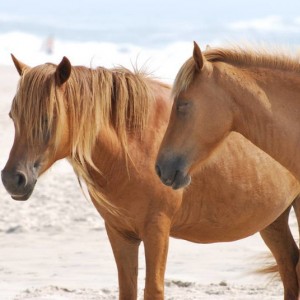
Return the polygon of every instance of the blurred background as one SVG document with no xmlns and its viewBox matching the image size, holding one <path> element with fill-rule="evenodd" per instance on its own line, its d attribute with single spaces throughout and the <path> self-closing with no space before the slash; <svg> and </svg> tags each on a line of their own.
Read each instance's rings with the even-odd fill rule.
<svg viewBox="0 0 300 300">
<path fill-rule="evenodd" d="M 204 1 L 198 0 L 123 0 L 1 0 L 0 8 L 0 170 L 4 167 L 13 141 L 14 133 L 13 124 L 8 115 L 19 77 L 16 71 L 12 69 L 11 53 L 25 63 L 31 66 L 48 62 L 59 63 L 64 55 L 75 65 L 112 67 L 116 65 L 145 67 L 160 79 L 171 83 L 183 62 L 191 56 L 194 39 L 204 50 L 207 44 L 213 46 L 249 44 L 264 44 L 277 47 L 286 47 L 297 54 L 300 43 L 300 0 L 253 0 L 249 1 L 229 0 Z M 0 300 L 33 299 L 37 300 L 56 299 L 80 300 L 85 299 L 117 299 L 117 275 L 113 255 L 105 231 L 103 221 L 90 202 L 84 198 L 71 168 L 64 159 L 57 163 L 40 179 L 30 200 L 23 202 L 12 201 L 1 183 L 0 190 Z M 251 272 L 257 269 L 257 256 L 268 251 L 257 233 L 252 237 L 237 242 L 208 245 L 199 245 L 175 239 L 171 240 L 166 278 L 167 294 L 174 299 L 262 299 L 267 300 L 282 299 L 281 285 L 265 285 L 261 278 L 253 276 Z M 144 258 L 142 252 L 140 256 L 139 278 L 140 294 L 144 283 Z M 292 218 L 292 230 L 297 230 L 296 218 Z"/>
<path fill-rule="evenodd" d="M 63 55 L 67 55 L 73 64 L 81 64 L 94 67 L 100 65 L 108 67 L 119 64 L 129 67 L 132 63 L 141 66 L 146 65 L 154 74 L 163 79 L 171 82 L 181 64 L 192 54 L 192 41 L 196 40 L 203 49 L 208 44 L 215 46 L 229 44 L 252 43 L 278 45 L 296 49 L 300 43 L 300 1 L 296 0 L 281 1 L 277 0 L 253 0 L 249 1 L 229 0 L 202 1 L 198 0 L 173 1 L 169 0 L 87 0 L 83 1 L 73 0 L 53 0 L 49 1 L 31 0 L 12 0 L 0 2 L 0 64 L 11 64 L 10 53 L 14 53 L 18 58 L 28 64 L 33 65 L 50 61 L 58 64 Z"/>
</svg>

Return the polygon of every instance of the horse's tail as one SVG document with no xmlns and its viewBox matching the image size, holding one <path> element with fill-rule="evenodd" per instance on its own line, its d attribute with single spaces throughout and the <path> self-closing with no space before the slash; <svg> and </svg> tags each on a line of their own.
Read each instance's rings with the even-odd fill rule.
<svg viewBox="0 0 300 300">
<path fill-rule="evenodd" d="M 264 266 L 256 270 L 255 273 L 260 274 L 267 275 L 271 275 L 272 273 L 272 279 L 277 280 L 275 279 L 280 279 L 279 271 L 277 263 L 274 260 L 274 258 L 272 254 L 270 253 L 266 254 L 261 259 L 263 260 L 263 264 Z"/>
<path fill-rule="evenodd" d="M 258 273 L 263 274 L 267 274 L 278 273 L 273 275 L 277 276 L 275 277 L 279 276 L 279 273 L 278 266 L 275 262 L 273 265 L 270 265 L 257 270 Z"/>
</svg>

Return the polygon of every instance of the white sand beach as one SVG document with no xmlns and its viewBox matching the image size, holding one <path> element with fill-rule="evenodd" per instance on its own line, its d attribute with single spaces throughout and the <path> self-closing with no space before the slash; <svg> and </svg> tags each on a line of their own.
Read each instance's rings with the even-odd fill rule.
<svg viewBox="0 0 300 300">
<path fill-rule="evenodd" d="M 1 183 L 0 188 L 0 300 L 22 300 L 26 299 L 45 300 L 75 300 L 118 299 L 117 273 L 112 251 L 104 227 L 104 223 L 89 200 L 83 196 L 74 173 L 66 161 L 62 161 L 55 164 L 38 182 L 31 198 L 25 202 L 18 202 L 11 199 Z M 268 300 L 283 299 L 282 283 L 267 276 L 254 274 L 255 270 L 262 266 L 263 258 L 268 251 L 258 234 L 251 237 L 237 242 L 207 245 L 195 244 L 186 241 L 171 239 L 165 282 L 165 298 L 169 300 L 216 299 L 228 300 L 233 299 L 243 300 L 247 299 Z M 14 131 L 12 122 L 7 115 L 17 86 L 18 74 L 12 66 L 0 66 L 0 168 L 4 168 L 13 139 Z M 140 250 L 139 299 L 142 299 L 145 268 L 144 264 L 143 249 Z M 294 215 L 291 215 L 291 225 L 295 234 L 297 226 Z"/>
</svg>

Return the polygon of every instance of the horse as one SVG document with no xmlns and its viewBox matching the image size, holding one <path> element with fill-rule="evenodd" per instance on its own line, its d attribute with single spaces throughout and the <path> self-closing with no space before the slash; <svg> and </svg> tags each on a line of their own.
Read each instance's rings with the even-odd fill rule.
<svg viewBox="0 0 300 300">
<path fill-rule="evenodd" d="M 231 134 L 222 147 L 223 151 L 203 167 L 196 171 L 192 184 L 186 189 L 173 190 L 161 183 L 154 167 L 159 147 L 168 124 L 172 106 L 171 87 L 138 70 L 131 71 L 121 67 L 109 69 L 103 67 L 89 68 L 82 66 L 72 66 L 68 58 L 64 57 L 58 65 L 50 63 L 30 67 L 12 56 L 14 64 L 20 76 L 18 87 L 9 112 L 15 127 L 15 136 L 8 160 L 2 172 L 2 182 L 13 199 L 21 201 L 28 200 L 40 175 L 44 173 L 58 160 L 66 158 L 72 166 L 79 180 L 86 185 L 92 202 L 104 221 L 118 270 L 119 300 L 137 299 L 138 251 L 140 243 L 144 243 L 146 268 L 144 299 L 164 300 L 164 278 L 170 237 L 178 238 L 197 243 L 210 243 L 234 241 L 259 232 L 274 256 L 282 279 L 285 296 L 289 297 L 298 293 L 298 282 L 296 268 L 299 252 L 288 224 L 288 218 L 291 207 L 299 198 L 300 186 L 294 176 L 279 164 L 238 134 Z"/>
<path fill-rule="evenodd" d="M 240 48 L 227 49 L 223 48 L 209 48 L 203 54 L 195 41 L 193 56 L 185 62 L 177 74 L 173 90 L 173 95 L 175 99 L 171 120 L 161 148 L 160 156 L 169 151 L 171 157 L 184 152 L 185 160 L 179 168 L 177 173 L 186 176 L 189 169 L 205 160 L 214 152 L 231 131 L 235 131 L 241 134 L 288 169 L 299 181 L 300 177 L 300 155 L 297 150 L 300 140 L 299 111 L 300 107 L 298 99 L 300 94 L 300 66 L 299 59 L 281 54 L 277 54 Z M 170 149 L 174 146 L 174 154 Z"/>
</svg>

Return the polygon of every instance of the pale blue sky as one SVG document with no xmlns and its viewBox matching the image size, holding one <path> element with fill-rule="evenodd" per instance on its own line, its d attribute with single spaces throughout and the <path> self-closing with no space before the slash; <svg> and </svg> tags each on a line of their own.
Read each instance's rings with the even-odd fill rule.
<svg viewBox="0 0 300 300">
<path fill-rule="evenodd" d="M 189 40 L 200 37 L 204 40 L 215 40 L 226 39 L 233 40 L 245 37 L 251 39 L 278 41 L 300 43 L 300 0 L 253 0 L 249 1 L 227 0 L 204 1 L 198 0 L 133 0 L 129 1 L 123 0 L 53 0 L 49 1 L 33 0 L 11 0 L 0 2 L 0 33 L 18 29 L 36 34 L 44 35 L 48 32 L 60 37 L 81 40 L 88 40 L 92 37 L 107 41 L 137 43 L 160 43 L 178 40 Z"/>
</svg>

